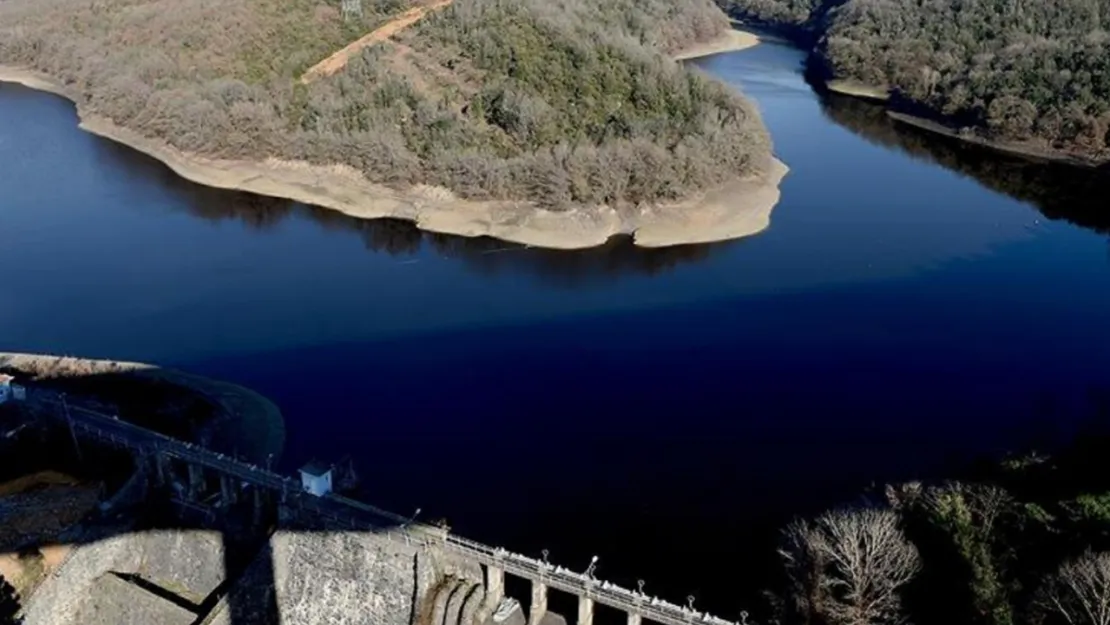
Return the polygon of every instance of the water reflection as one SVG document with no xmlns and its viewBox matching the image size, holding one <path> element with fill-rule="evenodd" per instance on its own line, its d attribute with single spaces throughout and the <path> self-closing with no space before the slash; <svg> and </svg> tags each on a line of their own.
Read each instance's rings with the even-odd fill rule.
<svg viewBox="0 0 1110 625">
<path fill-rule="evenodd" d="M 1083 168 L 1010 156 L 894 122 L 881 106 L 853 98 L 828 94 L 821 98 L 822 110 L 826 118 L 852 131 L 873 144 L 898 149 L 912 156 L 925 159 L 972 178 L 988 188 L 1034 205 L 1046 218 L 1065 221 L 1104 234 L 1110 234 L 1110 212 L 1107 208 L 1106 198 L 1110 197 L 1110 170 Z"/>
<path fill-rule="evenodd" d="M 155 181 L 169 193 L 184 200 L 181 204 L 189 213 L 207 221 L 234 220 L 256 231 L 266 231 L 289 219 L 307 219 L 326 229 L 358 233 L 369 251 L 394 256 L 415 256 L 423 250 L 430 250 L 441 256 L 458 260 L 480 273 L 487 275 L 510 271 L 529 273 L 549 285 L 570 287 L 609 282 L 627 275 L 658 275 L 682 265 L 701 261 L 738 241 L 653 249 L 635 247 L 630 236 L 615 237 L 602 246 L 584 250 L 551 250 L 510 243 L 487 237 L 473 238 L 427 232 L 418 229 L 412 222 L 395 219 L 359 220 L 338 212 L 287 200 L 213 188 L 192 183 L 180 177 L 157 160 L 110 141 L 96 141 L 103 158 L 118 161 L 120 169 L 137 178 Z"/>
</svg>

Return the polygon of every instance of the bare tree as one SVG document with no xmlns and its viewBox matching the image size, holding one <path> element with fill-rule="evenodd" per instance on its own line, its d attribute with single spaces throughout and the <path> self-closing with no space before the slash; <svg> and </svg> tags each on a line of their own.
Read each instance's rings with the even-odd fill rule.
<svg viewBox="0 0 1110 625">
<path fill-rule="evenodd" d="M 900 593 L 921 568 L 917 549 L 906 540 L 899 526 L 897 514 L 888 509 L 851 509 L 825 513 L 813 522 L 797 521 L 786 529 L 784 547 L 780 550 L 792 585 L 794 608 L 807 616 L 816 616 L 834 625 L 886 625 L 905 622 Z"/>
<path fill-rule="evenodd" d="M 1078 558 L 1062 565 L 1056 574 L 1048 580 L 1038 594 L 1037 604 L 1043 612 L 1057 616 L 1070 625 L 1110 625 L 1110 553 L 1095 553 L 1089 551 Z"/>
<path fill-rule="evenodd" d="M 989 538 L 993 533 L 995 522 L 1006 513 L 1011 510 L 1014 503 L 1013 499 L 1008 492 L 994 485 L 978 484 L 960 484 L 959 486 L 972 509 L 978 517 L 979 523 L 984 536 Z"/>
</svg>

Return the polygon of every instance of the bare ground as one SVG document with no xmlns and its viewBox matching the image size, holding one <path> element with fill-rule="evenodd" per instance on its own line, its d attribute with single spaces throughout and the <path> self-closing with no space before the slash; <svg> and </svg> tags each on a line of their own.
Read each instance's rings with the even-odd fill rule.
<svg viewBox="0 0 1110 625">
<path fill-rule="evenodd" d="M 676 60 L 686 60 L 728 52 L 743 50 L 758 45 L 763 39 L 755 33 L 743 30 L 733 29 L 716 39 L 711 41 L 700 43 L 680 51 L 672 56 Z"/>
<path fill-rule="evenodd" d="M 832 92 L 844 95 L 882 102 L 888 101 L 890 97 L 889 89 L 866 84 L 850 80 L 838 79 L 840 80 L 831 80 L 826 83 L 826 87 Z"/>
</svg>

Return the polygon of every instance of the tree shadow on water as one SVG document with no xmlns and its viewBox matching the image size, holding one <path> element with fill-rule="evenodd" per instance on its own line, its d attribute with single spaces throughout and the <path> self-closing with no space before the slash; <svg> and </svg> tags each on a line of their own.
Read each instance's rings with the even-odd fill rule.
<svg viewBox="0 0 1110 625">
<path fill-rule="evenodd" d="M 826 118 L 876 145 L 899 150 L 917 158 L 922 158 L 972 179 L 987 188 L 1032 205 L 1047 219 L 1064 221 L 1100 234 L 1110 234 L 1110 214 L 1105 199 L 1110 193 L 1110 167 L 1090 168 L 1008 154 L 910 126 L 892 119 L 883 105 L 832 93 L 823 95 L 821 101 L 822 111 Z"/>
</svg>

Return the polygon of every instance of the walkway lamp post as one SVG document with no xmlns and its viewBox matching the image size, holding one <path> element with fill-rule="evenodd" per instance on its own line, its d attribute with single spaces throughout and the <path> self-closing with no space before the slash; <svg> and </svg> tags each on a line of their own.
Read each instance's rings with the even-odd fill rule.
<svg viewBox="0 0 1110 625">
<path fill-rule="evenodd" d="M 590 563 L 588 567 L 585 572 L 585 577 L 593 579 L 599 557 L 595 554 L 591 559 Z"/>
</svg>

